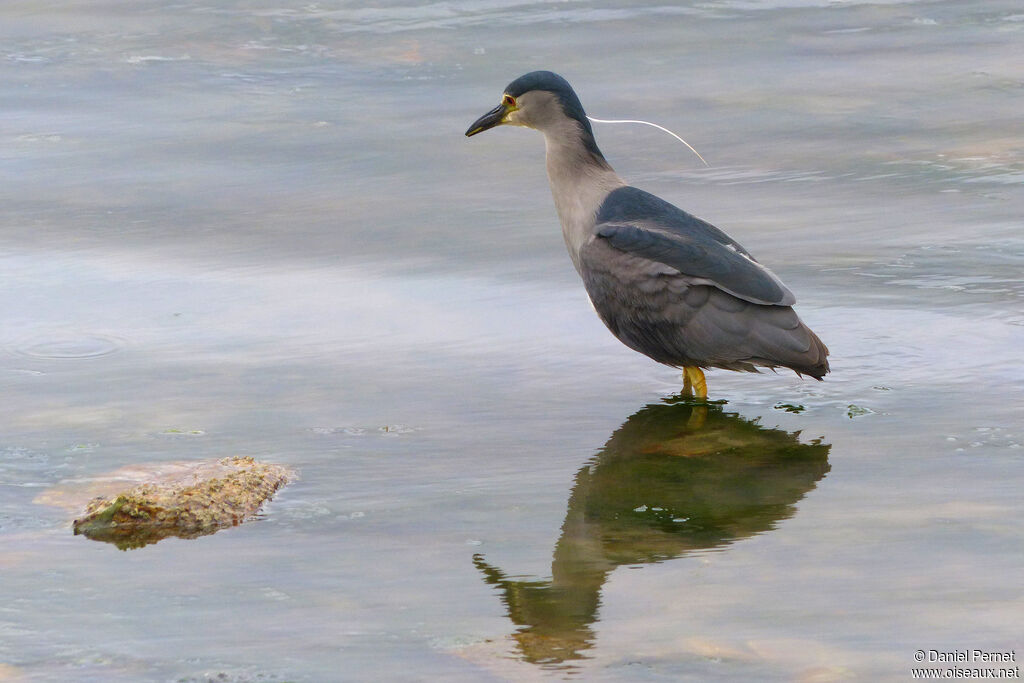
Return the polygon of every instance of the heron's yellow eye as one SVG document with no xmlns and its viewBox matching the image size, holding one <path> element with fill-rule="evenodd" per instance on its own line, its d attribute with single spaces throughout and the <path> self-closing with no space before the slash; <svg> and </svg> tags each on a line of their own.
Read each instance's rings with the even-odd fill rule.
<svg viewBox="0 0 1024 683">
<path fill-rule="evenodd" d="M 503 104 L 507 107 L 516 107 L 516 102 L 515 98 L 510 95 L 505 94 L 503 98 Z"/>
</svg>

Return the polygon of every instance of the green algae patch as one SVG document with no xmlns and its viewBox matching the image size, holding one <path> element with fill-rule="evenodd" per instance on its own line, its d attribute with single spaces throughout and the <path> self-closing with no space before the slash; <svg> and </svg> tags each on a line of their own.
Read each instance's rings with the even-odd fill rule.
<svg viewBox="0 0 1024 683">
<path fill-rule="evenodd" d="M 123 550 L 142 547 L 168 537 L 193 538 L 240 524 L 257 513 L 263 503 L 291 478 L 292 473 L 280 465 L 255 462 L 252 457 L 229 457 L 218 461 L 188 464 L 177 467 L 172 474 L 111 495 L 94 498 L 87 504 L 84 514 L 73 522 L 73 531 L 93 540 L 109 542 Z"/>
</svg>

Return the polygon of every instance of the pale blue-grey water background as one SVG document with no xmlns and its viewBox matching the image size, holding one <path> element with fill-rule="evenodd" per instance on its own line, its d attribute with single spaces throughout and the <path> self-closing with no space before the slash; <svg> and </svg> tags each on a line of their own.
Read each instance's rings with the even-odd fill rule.
<svg viewBox="0 0 1024 683">
<path fill-rule="evenodd" d="M 1017 0 L 921 2 L 715 1 L 673 3 L 403 2 L 16 0 L 0 10 L 0 681 L 324 681 L 347 680 L 908 680 L 916 649 L 1014 650 L 1023 656 L 1024 474 L 1024 9 Z M 707 424 L 757 456 L 774 440 L 811 463 L 771 490 L 782 498 L 719 533 L 652 531 L 654 522 L 599 518 L 625 486 L 664 481 L 635 472 L 586 485 L 618 451 L 653 459 L 654 467 L 703 462 L 724 480 L 690 495 L 681 473 L 681 506 L 732 496 L 741 503 L 762 477 L 742 478 L 714 447 L 692 461 L 663 443 L 632 446 L 626 437 L 654 438 L 633 414 L 679 390 L 678 374 L 621 347 L 594 316 L 563 247 L 543 168 L 543 142 L 536 132 L 506 128 L 465 140 L 467 124 L 496 104 L 507 81 L 537 67 L 567 75 L 592 116 L 654 120 L 684 135 L 712 164 L 707 169 L 672 139 L 649 128 L 597 126 L 598 143 L 620 174 L 726 229 L 792 287 L 802 316 L 831 346 L 833 374 L 821 384 L 792 375 L 709 373 L 711 396 L 729 401 Z M 287 464 L 300 474 L 251 523 L 194 540 L 171 539 L 129 552 L 71 535 L 73 510 L 45 504 L 61 491 L 129 464 L 216 459 L 233 454 Z M 572 613 L 571 593 L 550 590 L 553 555 L 590 568 L 573 575 L 589 606 Z M 563 553 L 562 528 L 584 540 Z"/>
</svg>

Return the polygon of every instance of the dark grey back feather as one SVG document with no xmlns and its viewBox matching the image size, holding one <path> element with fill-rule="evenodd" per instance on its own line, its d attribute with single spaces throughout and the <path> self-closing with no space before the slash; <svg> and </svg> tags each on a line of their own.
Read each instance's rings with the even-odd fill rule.
<svg viewBox="0 0 1024 683">
<path fill-rule="evenodd" d="M 602 238 L 587 244 L 581 254 L 581 271 L 586 289 L 601 319 L 621 342 L 659 362 L 674 366 L 716 367 L 733 370 L 757 371 L 757 367 L 785 367 L 820 379 L 829 370 L 826 347 L 789 306 L 757 304 L 737 297 L 715 286 L 695 284 L 684 276 L 666 273 L 657 263 L 641 255 L 617 249 Z"/>
<path fill-rule="evenodd" d="M 616 249 L 667 265 L 701 283 L 713 285 L 735 296 L 753 303 L 789 306 L 795 303 L 795 297 L 773 273 L 754 259 L 747 250 L 716 227 L 647 192 L 631 187 L 622 187 L 610 193 L 598 211 L 595 233 Z"/>
</svg>

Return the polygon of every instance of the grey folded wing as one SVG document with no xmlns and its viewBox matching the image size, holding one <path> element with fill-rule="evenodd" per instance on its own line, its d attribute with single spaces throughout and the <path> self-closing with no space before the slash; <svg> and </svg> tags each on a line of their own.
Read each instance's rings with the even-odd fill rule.
<svg viewBox="0 0 1024 683">
<path fill-rule="evenodd" d="M 713 285 L 707 276 L 712 272 L 692 267 L 693 258 L 685 249 L 657 247 L 657 240 L 647 240 L 647 246 L 628 251 L 615 247 L 609 239 L 597 236 L 581 249 L 581 273 L 589 296 L 599 316 L 617 338 L 631 348 L 670 366 L 718 367 L 733 370 L 756 371 L 757 366 L 784 367 L 819 378 L 828 372 L 828 349 L 799 318 L 791 306 L 762 302 L 768 299 L 784 300 L 789 290 L 773 290 L 764 279 L 751 278 L 753 283 L 763 283 L 760 289 L 738 276 L 720 275 Z M 680 272 L 680 268 L 706 274 L 702 278 Z M 735 295 L 731 290 L 747 291 L 747 296 Z M 720 283 L 728 283 L 729 291 Z"/>
<path fill-rule="evenodd" d="M 790 306 L 795 303 L 795 297 L 774 273 L 756 261 L 740 246 L 730 241 L 723 242 L 706 234 L 689 235 L 678 231 L 661 229 L 656 225 L 642 225 L 627 223 L 604 223 L 596 226 L 596 238 L 603 240 L 610 246 L 622 252 L 670 267 L 691 283 L 711 285 L 741 299 L 755 304 Z"/>
</svg>

